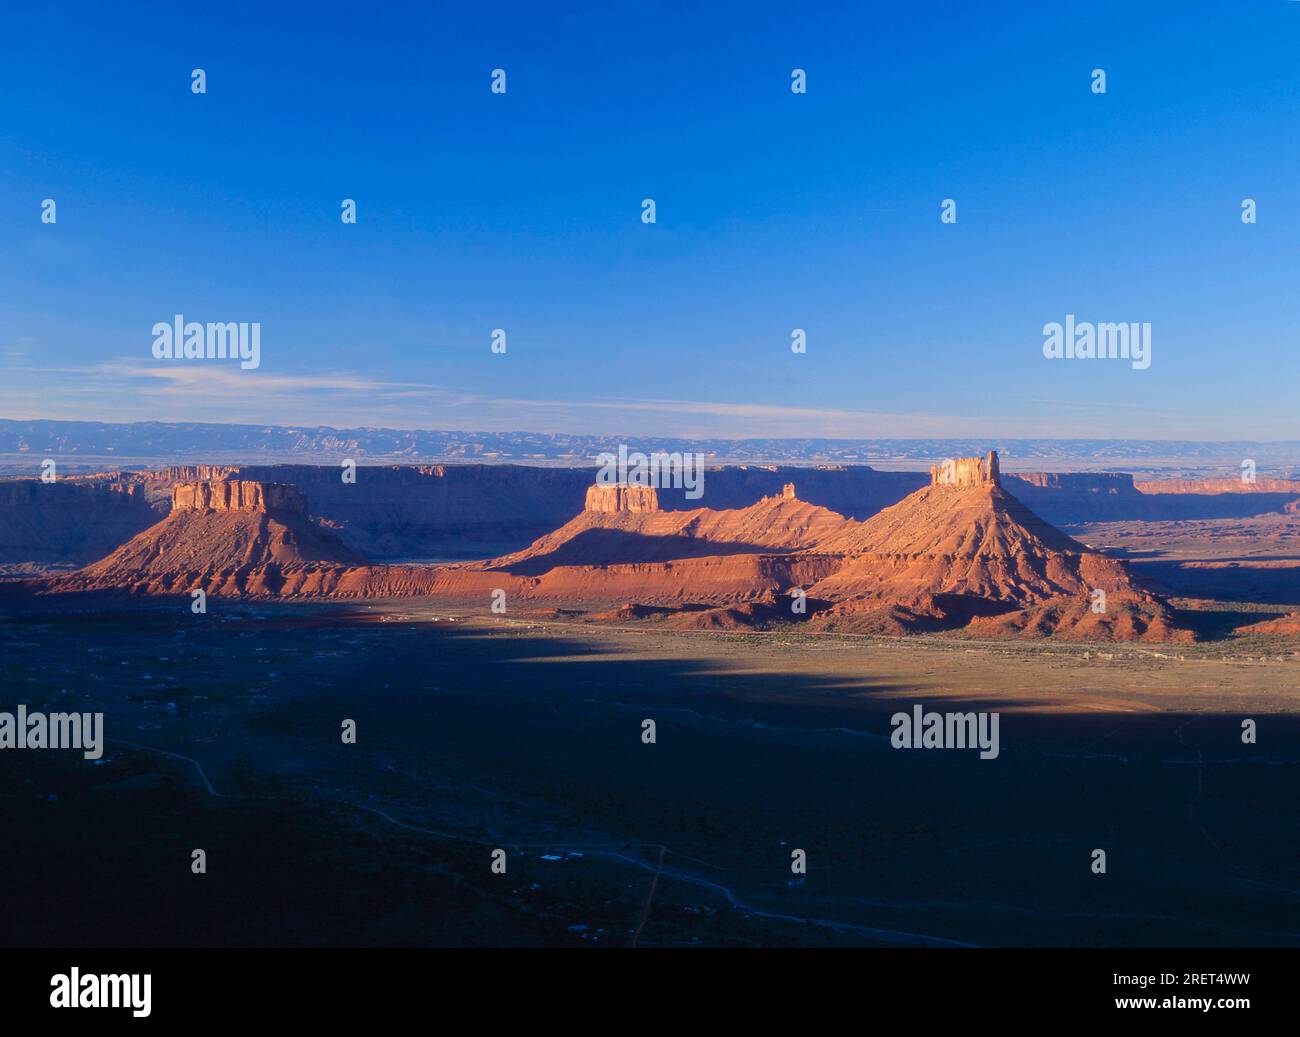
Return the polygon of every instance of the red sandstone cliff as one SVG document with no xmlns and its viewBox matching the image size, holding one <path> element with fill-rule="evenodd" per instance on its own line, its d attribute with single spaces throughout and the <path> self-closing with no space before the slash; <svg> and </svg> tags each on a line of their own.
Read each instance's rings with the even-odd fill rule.
<svg viewBox="0 0 1300 1037">
<path fill-rule="evenodd" d="M 67 477 L 47 486 L 35 480 L 0 481 L 0 565 L 79 563 L 101 558 L 167 513 L 176 484 L 231 481 L 293 484 L 303 496 L 309 513 L 357 553 L 376 558 L 485 557 L 524 546 L 556 529 L 582 510 L 636 510 L 650 505 L 623 500 L 587 503 L 593 470 L 473 465 L 362 466 L 357 485 L 342 482 L 338 467 L 316 465 L 236 466 L 188 465 L 143 472 Z M 1248 485 L 1237 479 L 1145 482 L 1136 487 L 1127 475 L 1086 473 L 999 474 L 996 481 L 1038 515 L 1057 525 L 1116 520 L 1158 521 L 1300 513 L 1300 481 L 1263 479 Z M 617 496 L 653 496 L 658 511 L 732 511 L 746 508 L 797 480 L 800 498 L 851 518 L 866 519 L 927 483 L 923 472 L 879 472 L 863 466 L 800 468 L 751 465 L 708 469 L 701 501 L 685 500 L 683 491 L 624 488 Z M 953 479 L 975 484 L 988 457 L 951 466 Z M 946 476 L 938 465 L 927 481 L 933 486 Z"/>
<path fill-rule="evenodd" d="M 990 451 L 986 458 L 973 457 L 948 460 L 938 465 L 932 465 L 930 470 L 931 486 L 979 487 L 999 484 L 999 461 L 996 451 Z"/>
<path fill-rule="evenodd" d="M 291 484 L 303 494 L 309 515 L 335 532 L 353 550 L 374 559 L 482 558 L 517 549 L 556 529 L 582 510 L 595 470 L 532 467 L 517 465 L 361 465 L 356 483 L 343 483 L 337 465 L 179 465 L 146 472 L 119 472 L 59 479 L 58 487 L 77 485 L 83 489 L 38 494 L 22 501 L 0 495 L 0 564 L 84 562 L 103 557 L 167 513 L 177 484 L 238 480 Z M 820 466 L 808 468 L 744 465 L 708 469 L 703 500 L 687 500 L 682 489 L 653 490 L 659 511 L 738 510 L 778 493 L 795 477 L 802 499 L 851 517 L 865 518 L 924 484 L 925 476 L 914 472 L 878 472 L 866 466 Z M 108 494 L 139 494 L 128 508 Z"/>
<path fill-rule="evenodd" d="M 284 511 L 302 515 L 306 515 L 306 504 L 302 494 L 294 487 L 282 484 L 268 484 L 244 480 L 208 481 L 175 485 L 172 495 L 172 511 Z"/>
<path fill-rule="evenodd" d="M 588 512 L 605 513 L 645 513 L 660 511 L 657 493 L 654 488 L 615 484 L 613 485 L 592 485 L 587 490 L 584 510 Z"/>
<path fill-rule="evenodd" d="M 100 558 L 158 520 L 162 512 L 153 506 L 140 486 L 85 480 L 63 479 L 47 484 L 35 479 L 0 481 L 0 565 L 27 563 L 54 565 L 84 563 Z"/>
<path fill-rule="evenodd" d="M 1300 481 L 1279 479 L 1258 479 L 1254 482 L 1246 482 L 1239 478 L 1221 479 L 1163 480 L 1141 481 L 1134 484 L 1144 494 L 1231 494 L 1235 493 L 1256 494 L 1283 494 L 1300 497 Z"/>
</svg>

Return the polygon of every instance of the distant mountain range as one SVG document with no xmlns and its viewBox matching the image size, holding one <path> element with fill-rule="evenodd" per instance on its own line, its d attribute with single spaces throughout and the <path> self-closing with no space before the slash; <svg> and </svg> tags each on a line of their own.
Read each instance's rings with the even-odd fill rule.
<svg viewBox="0 0 1300 1037">
<path fill-rule="evenodd" d="M 619 437 L 527 432 L 484 432 L 152 422 L 118 424 L 78 421 L 0 419 L 0 475 L 33 475 L 45 457 L 54 458 L 65 472 L 148 467 L 164 464 L 335 463 L 347 457 L 362 463 L 417 463 L 460 462 L 582 465 L 626 442 L 631 450 L 701 452 L 711 463 L 869 464 L 879 468 L 921 468 L 943 459 L 998 450 L 1007 470 L 1124 471 L 1168 477 L 1238 474 L 1244 460 L 1254 461 L 1259 474 L 1290 479 L 1300 474 L 1300 441 L 1256 442 L 1137 441 L 1118 439 L 911 439 L 859 440 L 815 439 L 702 439 Z"/>
</svg>

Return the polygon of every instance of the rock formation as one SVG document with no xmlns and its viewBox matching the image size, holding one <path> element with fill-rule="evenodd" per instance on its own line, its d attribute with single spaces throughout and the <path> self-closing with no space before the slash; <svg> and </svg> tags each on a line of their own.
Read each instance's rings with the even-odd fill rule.
<svg viewBox="0 0 1300 1037">
<path fill-rule="evenodd" d="M 614 567 L 627 566 L 636 577 L 627 591 L 646 597 L 684 598 L 706 584 L 715 590 L 729 579 L 727 594 L 737 599 L 770 586 L 754 587 L 757 556 L 797 552 L 810 548 L 845 525 L 843 516 L 789 496 L 773 496 L 740 510 L 697 509 L 693 511 L 616 510 L 609 508 L 586 511 L 525 549 L 484 564 L 495 571 L 532 576 L 556 589 L 563 584 L 596 586 L 596 568 L 602 580 L 612 581 Z"/>
<path fill-rule="evenodd" d="M 964 488 L 999 484 L 999 465 L 998 456 L 995 451 L 990 451 L 985 458 L 972 457 L 945 461 L 938 465 L 932 465 L 930 470 L 932 486 L 944 485 Z"/>
<path fill-rule="evenodd" d="M 1020 472 L 1004 475 L 1000 480 L 1002 487 L 1046 520 L 1058 524 L 1073 524 L 1141 517 L 1151 512 L 1151 500 L 1138 490 L 1130 473 L 1072 473 Z"/>
<path fill-rule="evenodd" d="M 6 486 L 43 487 L 36 479 L 0 481 L 0 564 L 85 562 L 101 558 L 167 513 L 177 484 L 239 480 L 291 484 L 304 496 L 307 511 L 357 553 L 376 559 L 482 558 L 521 548 L 559 527 L 584 508 L 594 468 L 556 468 L 515 465 L 441 464 L 363 466 L 358 469 L 358 486 L 342 483 L 337 465 L 177 465 L 146 472 L 119 472 L 60 478 L 56 487 L 81 486 L 83 490 L 5 495 Z M 704 499 L 688 499 L 683 488 L 655 490 L 660 511 L 739 510 L 780 492 L 796 477 L 802 500 L 862 520 L 925 484 L 925 475 L 914 472 L 880 472 L 865 466 L 826 465 L 806 468 L 751 465 L 709 469 Z M 107 496 L 111 494 L 137 494 L 131 502 Z M 69 505 L 75 497 L 86 505 Z"/>
<path fill-rule="evenodd" d="M 206 481 L 176 485 L 172 491 L 172 512 L 187 510 L 202 511 L 282 511 L 306 515 L 305 499 L 295 487 L 283 484 L 270 484 L 245 480 Z"/>
<path fill-rule="evenodd" d="M 365 565 L 364 560 L 307 517 L 302 496 L 294 487 L 243 480 L 180 484 L 174 487 L 172 513 L 95 564 L 49 582 L 44 589 L 59 591 L 122 590 L 149 593 L 176 593 L 202 589 L 213 594 L 275 595 L 301 592 L 302 587 L 318 584 L 322 574 Z"/>
<path fill-rule="evenodd" d="M 64 478 L 48 484 L 36 479 L 0 481 L 0 565 L 32 563 L 47 565 L 83 564 L 98 559 L 154 523 L 165 513 L 165 505 L 156 510 L 141 486 L 97 480 Z"/>
<path fill-rule="evenodd" d="M 660 511 L 656 489 L 650 487 L 632 486 L 621 484 L 613 485 L 592 485 L 587 490 L 584 510 L 588 512 L 607 513 L 627 512 L 632 513 L 646 513 Z"/>
<path fill-rule="evenodd" d="M 924 625 L 960 626 L 1001 616 L 1001 632 L 1062 633 L 1077 629 L 1093 637 L 1145 637 L 1159 641 L 1184 636 L 1173 628 L 1167 610 L 1155 597 L 1139 587 L 1124 564 L 1089 549 L 1042 520 L 1001 487 L 996 453 L 984 458 L 967 458 L 932 469 L 932 484 L 869 519 L 819 543 L 818 553 L 840 555 L 843 564 L 809 589 L 808 594 L 837 603 L 820 621 L 830 629 L 853 629 L 858 621 L 871 630 L 886 610 L 891 622 L 900 622 L 900 608 L 923 618 Z M 1103 611 L 1094 611 L 1094 601 L 1103 602 Z"/>
<path fill-rule="evenodd" d="M 670 616 L 673 627 L 721 629 L 805 620 L 815 629 L 870 633 L 897 633 L 964 628 L 989 635 L 1051 635 L 1084 639 L 1186 640 L 1191 636 L 1175 626 L 1168 608 L 1136 582 L 1123 563 L 1091 550 L 1044 521 L 1003 488 L 996 452 L 982 458 L 963 458 L 932 470 L 931 483 L 862 522 L 800 499 L 788 480 L 748 508 L 665 510 L 655 489 L 623 486 L 588 486 L 585 509 L 526 548 L 488 561 L 435 565 L 372 565 L 309 516 L 309 498 L 294 487 L 245 478 L 196 481 L 173 486 L 171 514 L 99 562 L 39 587 L 44 592 L 106 590 L 180 594 L 200 587 L 210 593 L 263 597 L 368 598 L 414 596 L 483 601 L 498 588 L 510 598 L 594 608 L 628 602 L 636 614 Z M 797 591 L 806 596 L 807 612 L 794 613 L 788 596 Z"/>
<path fill-rule="evenodd" d="M 1142 481 L 1135 484 L 1137 489 L 1144 494 L 1281 494 L 1293 497 L 1300 497 L 1300 481 L 1293 480 L 1262 478 L 1248 483 L 1237 477 L 1222 479 L 1161 480 Z"/>
</svg>

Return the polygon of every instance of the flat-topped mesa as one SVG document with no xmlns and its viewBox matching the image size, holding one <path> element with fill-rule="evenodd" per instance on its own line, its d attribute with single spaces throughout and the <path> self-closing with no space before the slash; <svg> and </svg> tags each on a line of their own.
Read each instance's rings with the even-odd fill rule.
<svg viewBox="0 0 1300 1037">
<path fill-rule="evenodd" d="M 290 512 L 306 514 L 306 504 L 302 495 L 293 485 L 243 480 L 221 480 L 178 484 L 172 488 L 172 511 L 219 511 Z"/>
<path fill-rule="evenodd" d="M 1014 484 L 1023 483 L 1038 489 L 1084 493 L 1134 496 L 1138 493 L 1133 474 L 1088 472 L 1070 473 L 1044 472 L 1017 472 L 1009 477 Z"/>
<path fill-rule="evenodd" d="M 948 485 L 963 488 L 1000 485 L 1000 471 L 997 451 L 989 451 L 986 458 L 974 457 L 944 461 L 941 465 L 931 465 L 931 486 Z"/>
<path fill-rule="evenodd" d="M 603 485 L 596 484 L 589 487 L 586 494 L 585 511 L 606 513 L 623 512 L 656 512 L 660 510 L 657 492 L 653 487 L 631 486 L 623 484 Z"/>
</svg>

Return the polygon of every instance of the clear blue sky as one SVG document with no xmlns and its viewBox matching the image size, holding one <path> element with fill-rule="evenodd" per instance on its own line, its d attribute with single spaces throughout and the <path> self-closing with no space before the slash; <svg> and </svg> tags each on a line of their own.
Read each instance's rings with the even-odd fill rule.
<svg viewBox="0 0 1300 1037">
<path fill-rule="evenodd" d="M 1289 0 L 839 4 L 663 4 L 605 1 L 550 15 L 542 4 L 252 4 L 12 5 L 0 50 L 0 417 L 232 421 L 678 435 L 1300 438 L 1300 3 Z M 262 368 L 153 360 L 151 326 L 179 312 L 196 321 L 261 321 Z M 1069 313 L 1083 320 L 1152 322 L 1153 365 L 1044 359 L 1042 326 Z M 1240 223 L 1242 198 L 1258 199 L 1258 225 Z M 790 93 L 791 68 L 807 69 L 808 94 Z M 339 222 L 341 199 L 357 199 L 357 225 Z M 790 353 L 793 327 L 807 329 L 808 354 Z M 940 223 L 941 199 L 957 200 L 958 224 Z M 57 200 L 58 224 L 40 223 L 41 199 Z M 508 353 L 491 354 L 488 334 L 506 328 Z M 194 67 L 207 70 L 207 95 L 190 93 Z M 1107 70 L 1107 94 L 1089 90 L 1093 67 Z M 658 224 L 640 222 L 644 197 L 656 199 Z M 488 90 L 495 67 L 507 70 L 507 94 Z"/>
</svg>

